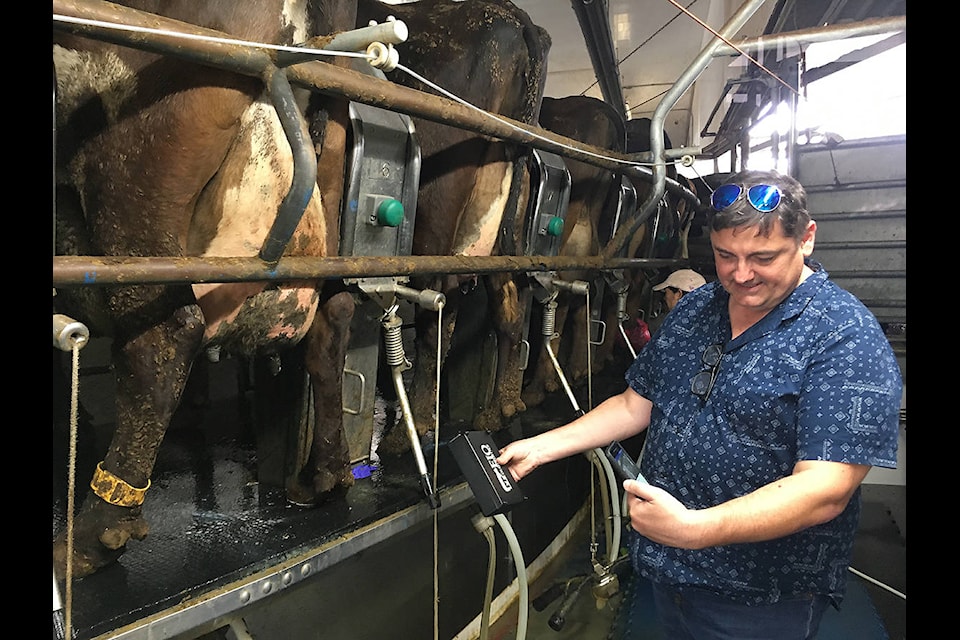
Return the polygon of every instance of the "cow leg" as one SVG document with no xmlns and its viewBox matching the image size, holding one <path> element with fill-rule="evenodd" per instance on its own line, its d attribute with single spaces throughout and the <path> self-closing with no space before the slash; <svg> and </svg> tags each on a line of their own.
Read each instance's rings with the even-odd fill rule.
<svg viewBox="0 0 960 640">
<path fill-rule="evenodd" d="M 504 426 L 503 418 L 511 418 L 518 412 L 525 411 L 526 407 L 521 398 L 522 374 L 519 361 L 523 316 L 523 309 L 515 280 L 508 274 L 493 274 L 487 278 L 490 292 L 494 297 L 493 308 L 493 320 L 497 336 L 498 353 L 495 384 L 492 401 L 475 417 L 474 426 L 478 429 L 492 431 L 498 430 Z"/>
<path fill-rule="evenodd" d="M 127 541 L 144 539 L 149 529 L 142 512 L 143 489 L 148 488 L 160 444 L 179 401 L 203 335 L 203 318 L 198 305 L 192 304 L 178 308 L 160 324 L 149 327 L 126 340 L 118 339 L 114 342 L 113 357 L 117 385 L 115 402 L 117 411 L 116 429 L 108 451 L 93 479 L 100 490 L 87 496 L 73 526 L 73 576 L 83 577 L 116 560 L 124 552 Z M 62 571 L 66 564 L 66 530 L 54 541 L 54 563 Z"/>
<path fill-rule="evenodd" d="M 586 300 L 578 296 L 570 302 L 567 312 L 569 330 L 565 332 L 568 337 L 566 346 L 568 355 L 565 373 L 571 383 L 581 380 L 587 377 L 591 371 L 588 348 L 589 330 L 589 323 L 586 317 Z"/>
<path fill-rule="evenodd" d="M 305 364 L 311 378 L 315 417 L 310 455 L 303 469 L 287 487 L 288 499 L 297 504 L 308 505 L 317 504 L 354 484 L 350 456 L 342 419 L 342 389 L 343 371 L 349 336 L 349 331 L 355 308 L 353 296 L 348 291 L 341 291 L 322 301 L 308 335 Z"/>
</svg>

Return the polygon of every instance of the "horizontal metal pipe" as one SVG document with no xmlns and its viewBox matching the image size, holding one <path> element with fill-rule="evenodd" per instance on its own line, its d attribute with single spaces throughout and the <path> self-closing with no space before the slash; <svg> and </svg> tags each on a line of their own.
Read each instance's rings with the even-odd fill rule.
<svg viewBox="0 0 960 640">
<path fill-rule="evenodd" d="M 226 69 L 249 76 L 260 77 L 265 70 L 276 66 L 274 52 L 230 42 L 219 42 L 214 39 L 234 39 L 224 33 L 107 2 L 92 0 L 53 0 L 53 29 L 154 53 L 179 56 L 194 62 Z M 87 21 L 133 28 L 125 29 L 91 24 Z M 60 18 L 79 20 L 72 22 Z"/>
<path fill-rule="evenodd" d="M 53 258 L 53 286 L 113 285 L 310 280 L 341 278 L 409 276 L 435 274 L 467 274 L 577 270 L 592 270 L 603 271 L 624 268 L 655 268 L 677 265 L 686 261 L 678 259 L 603 258 L 599 256 L 570 257 L 564 256 L 416 256 L 284 257 L 274 265 L 267 265 L 258 258 L 210 257 L 156 257 L 58 256 Z"/>
<path fill-rule="evenodd" d="M 853 23 L 847 23 L 772 34 L 736 41 L 736 46 L 745 53 L 750 53 L 775 50 L 791 45 L 801 46 L 813 43 L 826 42 L 849 38 L 906 31 L 906 16 L 897 16 L 885 18 L 869 19 Z M 723 42 L 714 53 L 714 57 L 731 56 L 739 56 L 741 52 Z"/>
<path fill-rule="evenodd" d="M 294 84 L 323 93 L 342 96 L 354 101 L 552 152 L 558 155 L 648 181 L 652 181 L 652 172 L 648 167 L 636 165 L 636 158 L 584 143 L 499 115 L 494 116 L 475 107 L 322 62 L 306 62 L 290 66 L 287 71 L 288 78 Z M 164 33 L 130 31 L 92 24 L 54 20 L 54 29 L 155 53 L 178 56 L 193 62 L 258 77 L 275 64 L 274 51 L 228 41 L 233 38 L 227 34 L 96 0 L 53 0 L 54 16 L 124 25 L 168 32 Z M 698 205 L 699 200 L 696 195 L 675 181 L 667 180 L 667 190 Z M 185 39 L 181 33 L 225 40 L 212 42 L 202 39 Z"/>
</svg>

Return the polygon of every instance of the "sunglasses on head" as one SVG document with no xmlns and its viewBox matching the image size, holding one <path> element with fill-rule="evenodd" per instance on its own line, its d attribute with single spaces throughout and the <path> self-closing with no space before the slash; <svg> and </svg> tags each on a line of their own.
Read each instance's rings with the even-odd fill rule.
<svg viewBox="0 0 960 640">
<path fill-rule="evenodd" d="M 756 210 L 762 213 L 767 213 L 777 208 L 783 198 L 783 193 L 779 187 L 773 185 L 759 184 L 752 186 L 746 190 L 747 201 Z M 744 192 L 743 186 L 738 184 L 726 184 L 716 188 L 711 197 L 712 207 L 717 211 L 724 211 L 738 201 Z"/>
</svg>

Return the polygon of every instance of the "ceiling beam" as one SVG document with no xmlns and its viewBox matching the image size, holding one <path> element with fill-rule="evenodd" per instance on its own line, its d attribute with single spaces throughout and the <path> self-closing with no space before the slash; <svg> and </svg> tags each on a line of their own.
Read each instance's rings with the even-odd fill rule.
<svg viewBox="0 0 960 640">
<path fill-rule="evenodd" d="M 626 110 L 619 70 L 619 64 L 616 57 L 609 21 L 607 0 L 571 0 L 571 4 L 578 19 L 585 42 L 604 100 L 613 107 L 626 119 Z"/>
</svg>

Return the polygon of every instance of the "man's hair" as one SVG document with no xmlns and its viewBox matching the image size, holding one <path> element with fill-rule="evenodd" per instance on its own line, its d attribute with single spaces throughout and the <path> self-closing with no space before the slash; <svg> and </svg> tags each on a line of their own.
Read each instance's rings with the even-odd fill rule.
<svg viewBox="0 0 960 640">
<path fill-rule="evenodd" d="M 811 217 L 807 210 L 806 193 L 802 185 L 792 177 L 773 171 L 755 171 L 745 170 L 730 176 L 723 184 L 740 184 L 744 191 L 740 198 L 725 210 L 717 211 L 710 207 L 710 225 L 712 232 L 732 228 L 757 226 L 761 235 L 769 235 L 776 220 L 779 219 L 785 236 L 794 238 L 798 242 L 802 241 Z M 750 205 L 746 196 L 746 190 L 757 184 L 773 185 L 779 187 L 783 196 L 778 206 L 770 212 L 760 212 Z"/>
</svg>

